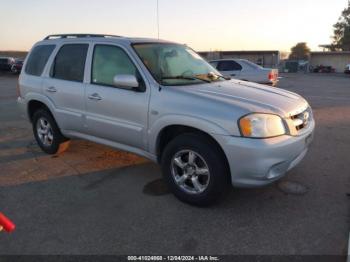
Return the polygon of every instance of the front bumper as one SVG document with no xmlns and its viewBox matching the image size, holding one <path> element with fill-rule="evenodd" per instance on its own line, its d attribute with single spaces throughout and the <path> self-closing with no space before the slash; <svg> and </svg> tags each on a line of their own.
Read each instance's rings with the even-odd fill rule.
<svg viewBox="0 0 350 262">
<path fill-rule="evenodd" d="M 215 138 L 219 142 L 225 153 L 230 166 L 232 185 L 236 187 L 257 187 L 267 185 L 281 178 L 291 169 L 301 162 L 305 156 L 313 139 L 314 122 L 312 122 L 308 129 L 308 131 L 299 136 L 290 136 L 286 135 L 269 139 L 253 139 L 238 137 L 216 135 Z"/>
</svg>

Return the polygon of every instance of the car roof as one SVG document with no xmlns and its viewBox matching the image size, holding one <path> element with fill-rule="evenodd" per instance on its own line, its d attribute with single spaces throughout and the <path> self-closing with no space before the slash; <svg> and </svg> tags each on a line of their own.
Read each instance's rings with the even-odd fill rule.
<svg viewBox="0 0 350 262">
<path fill-rule="evenodd" d="M 231 60 L 238 61 L 249 61 L 245 59 L 235 58 L 226 58 L 224 59 L 220 59 L 210 60 L 210 62 L 214 62 L 225 61 L 233 61 Z"/>
<path fill-rule="evenodd" d="M 224 59 L 219 59 L 211 60 L 208 62 L 213 62 L 228 61 L 244 61 L 245 59 L 230 58 L 226 58 Z"/>
<path fill-rule="evenodd" d="M 67 43 L 84 42 L 88 41 L 94 42 L 101 41 L 115 43 L 133 44 L 144 43 L 160 43 L 177 44 L 177 43 L 165 40 L 151 38 L 131 37 L 108 35 L 80 34 L 66 34 L 62 35 L 52 35 L 48 36 L 43 40 L 38 42 L 37 44 L 47 44 L 52 43 L 56 44 L 63 43 Z"/>
</svg>

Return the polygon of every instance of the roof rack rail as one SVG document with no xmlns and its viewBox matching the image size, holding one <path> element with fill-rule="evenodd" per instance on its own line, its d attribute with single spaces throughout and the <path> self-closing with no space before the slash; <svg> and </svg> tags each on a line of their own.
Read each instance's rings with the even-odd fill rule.
<svg viewBox="0 0 350 262">
<path fill-rule="evenodd" d="M 51 35 L 49 35 L 43 39 L 46 40 L 55 39 L 72 38 L 76 38 L 93 37 L 106 37 L 104 38 L 113 37 L 120 37 L 122 36 L 114 35 L 96 34 L 55 34 Z"/>
</svg>

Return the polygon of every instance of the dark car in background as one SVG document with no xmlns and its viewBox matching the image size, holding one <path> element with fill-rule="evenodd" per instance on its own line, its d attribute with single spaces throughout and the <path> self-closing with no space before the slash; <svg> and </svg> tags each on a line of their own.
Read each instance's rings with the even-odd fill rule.
<svg viewBox="0 0 350 262">
<path fill-rule="evenodd" d="M 335 73 L 335 68 L 331 67 L 333 66 L 328 66 L 321 65 L 314 67 L 310 67 L 310 72 L 317 73 Z"/>
<path fill-rule="evenodd" d="M 14 73 L 19 74 L 21 72 L 24 60 L 22 59 L 15 59 L 15 63 L 12 65 L 11 70 Z"/>
<path fill-rule="evenodd" d="M 12 67 L 15 63 L 15 59 L 11 57 L 0 57 L 0 70 L 6 71 L 10 71 L 12 68 Z"/>
<path fill-rule="evenodd" d="M 350 64 L 348 64 L 345 68 L 344 73 L 346 74 L 350 74 Z"/>
</svg>

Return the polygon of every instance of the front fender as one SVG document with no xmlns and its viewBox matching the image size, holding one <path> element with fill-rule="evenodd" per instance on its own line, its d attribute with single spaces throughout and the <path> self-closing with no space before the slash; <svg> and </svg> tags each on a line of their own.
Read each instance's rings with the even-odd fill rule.
<svg viewBox="0 0 350 262">
<path fill-rule="evenodd" d="M 163 129 L 167 127 L 176 125 L 185 126 L 193 128 L 198 129 L 210 135 L 231 135 L 228 131 L 224 129 L 220 126 L 215 123 L 209 121 L 205 119 L 184 115 L 164 115 L 156 120 L 150 127 L 148 131 L 149 143 L 149 152 L 155 155 L 157 154 L 157 143 L 159 135 Z"/>
</svg>

